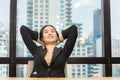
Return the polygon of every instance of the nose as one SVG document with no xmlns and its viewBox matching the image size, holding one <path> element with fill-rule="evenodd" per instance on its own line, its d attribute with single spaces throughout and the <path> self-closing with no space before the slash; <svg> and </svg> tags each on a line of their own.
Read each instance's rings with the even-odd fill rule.
<svg viewBox="0 0 120 80">
<path fill-rule="evenodd" d="M 49 32 L 48 35 L 52 35 L 53 34 Z"/>
<path fill-rule="evenodd" d="M 53 35 L 49 33 L 48 36 L 52 36 Z"/>
</svg>

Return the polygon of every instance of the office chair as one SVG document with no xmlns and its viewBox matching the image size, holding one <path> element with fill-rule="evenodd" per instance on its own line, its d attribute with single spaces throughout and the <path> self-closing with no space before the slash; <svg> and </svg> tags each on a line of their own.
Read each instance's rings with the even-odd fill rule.
<svg viewBox="0 0 120 80">
<path fill-rule="evenodd" d="M 34 61 L 33 60 L 29 60 L 28 62 L 27 73 L 27 77 L 30 77 L 31 74 L 33 69 L 34 63 Z"/>
<path fill-rule="evenodd" d="M 34 61 L 33 60 L 29 60 L 28 63 L 27 73 L 27 77 L 30 77 L 31 74 L 33 69 L 34 63 Z M 65 73 L 65 77 L 67 77 L 67 63 L 66 63 L 64 71 Z"/>
</svg>

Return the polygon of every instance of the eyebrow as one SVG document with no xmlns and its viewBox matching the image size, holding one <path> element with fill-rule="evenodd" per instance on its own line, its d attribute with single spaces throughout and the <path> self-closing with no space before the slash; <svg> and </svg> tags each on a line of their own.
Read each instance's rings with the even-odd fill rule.
<svg viewBox="0 0 120 80">
<path fill-rule="evenodd" d="M 53 31 L 55 31 L 55 29 L 50 29 Z M 49 31 L 45 29 L 44 31 Z"/>
</svg>

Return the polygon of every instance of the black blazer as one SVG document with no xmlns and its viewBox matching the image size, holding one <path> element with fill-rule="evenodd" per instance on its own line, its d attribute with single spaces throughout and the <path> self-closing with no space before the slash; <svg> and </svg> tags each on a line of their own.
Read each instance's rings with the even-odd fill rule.
<svg viewBox="0 0 120 80">
<path fill-rule="evenodd" d="M 37 46 L 34 42 L 33 40 L 37 41 L 38 37 L 38 33 L 37 31 L 33 31 L 25 26 L 23 26 L 25 25 L 21 26 L 20 31 L 24 42 L 29 50 L 33 56 L 34 63 L 34 67 L 30 77 L 65 77 L 64 70 L 65 64 L 72 51 L 76 41 L 77 35 L 77 27 L 74 25 L 73 25 L 65 30 L 62 31 L 62 35 L 64 39 L 67 39 L 65 44 L 63 48 L 60 47 L 60 48 L 55 47 L 54 52 L 53 50 L 53 55 L 52 60 L 50 65 L 49 67 L 44 58 L 46 54 L 47 50 L 41 46 Z"/>
</svg>

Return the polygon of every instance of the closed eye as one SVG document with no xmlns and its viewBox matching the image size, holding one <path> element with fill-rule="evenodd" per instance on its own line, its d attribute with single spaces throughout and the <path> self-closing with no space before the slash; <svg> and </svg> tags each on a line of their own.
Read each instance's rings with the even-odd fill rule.
<svg viewBox="0 0 120 80">
<path fill-rule="evenodd" d="M 46 33 L 48 33 L 48 31 L 43 32 Z"/>
<path fill-rule="evenodd" d="M 56 31 L 51 31 L 53 33 Z"/>
<path fill-rule="evenodd" d="M 42 32 L 47 33 L 48 33 L 48 30 L 45 30 Z"/>
</svg>

